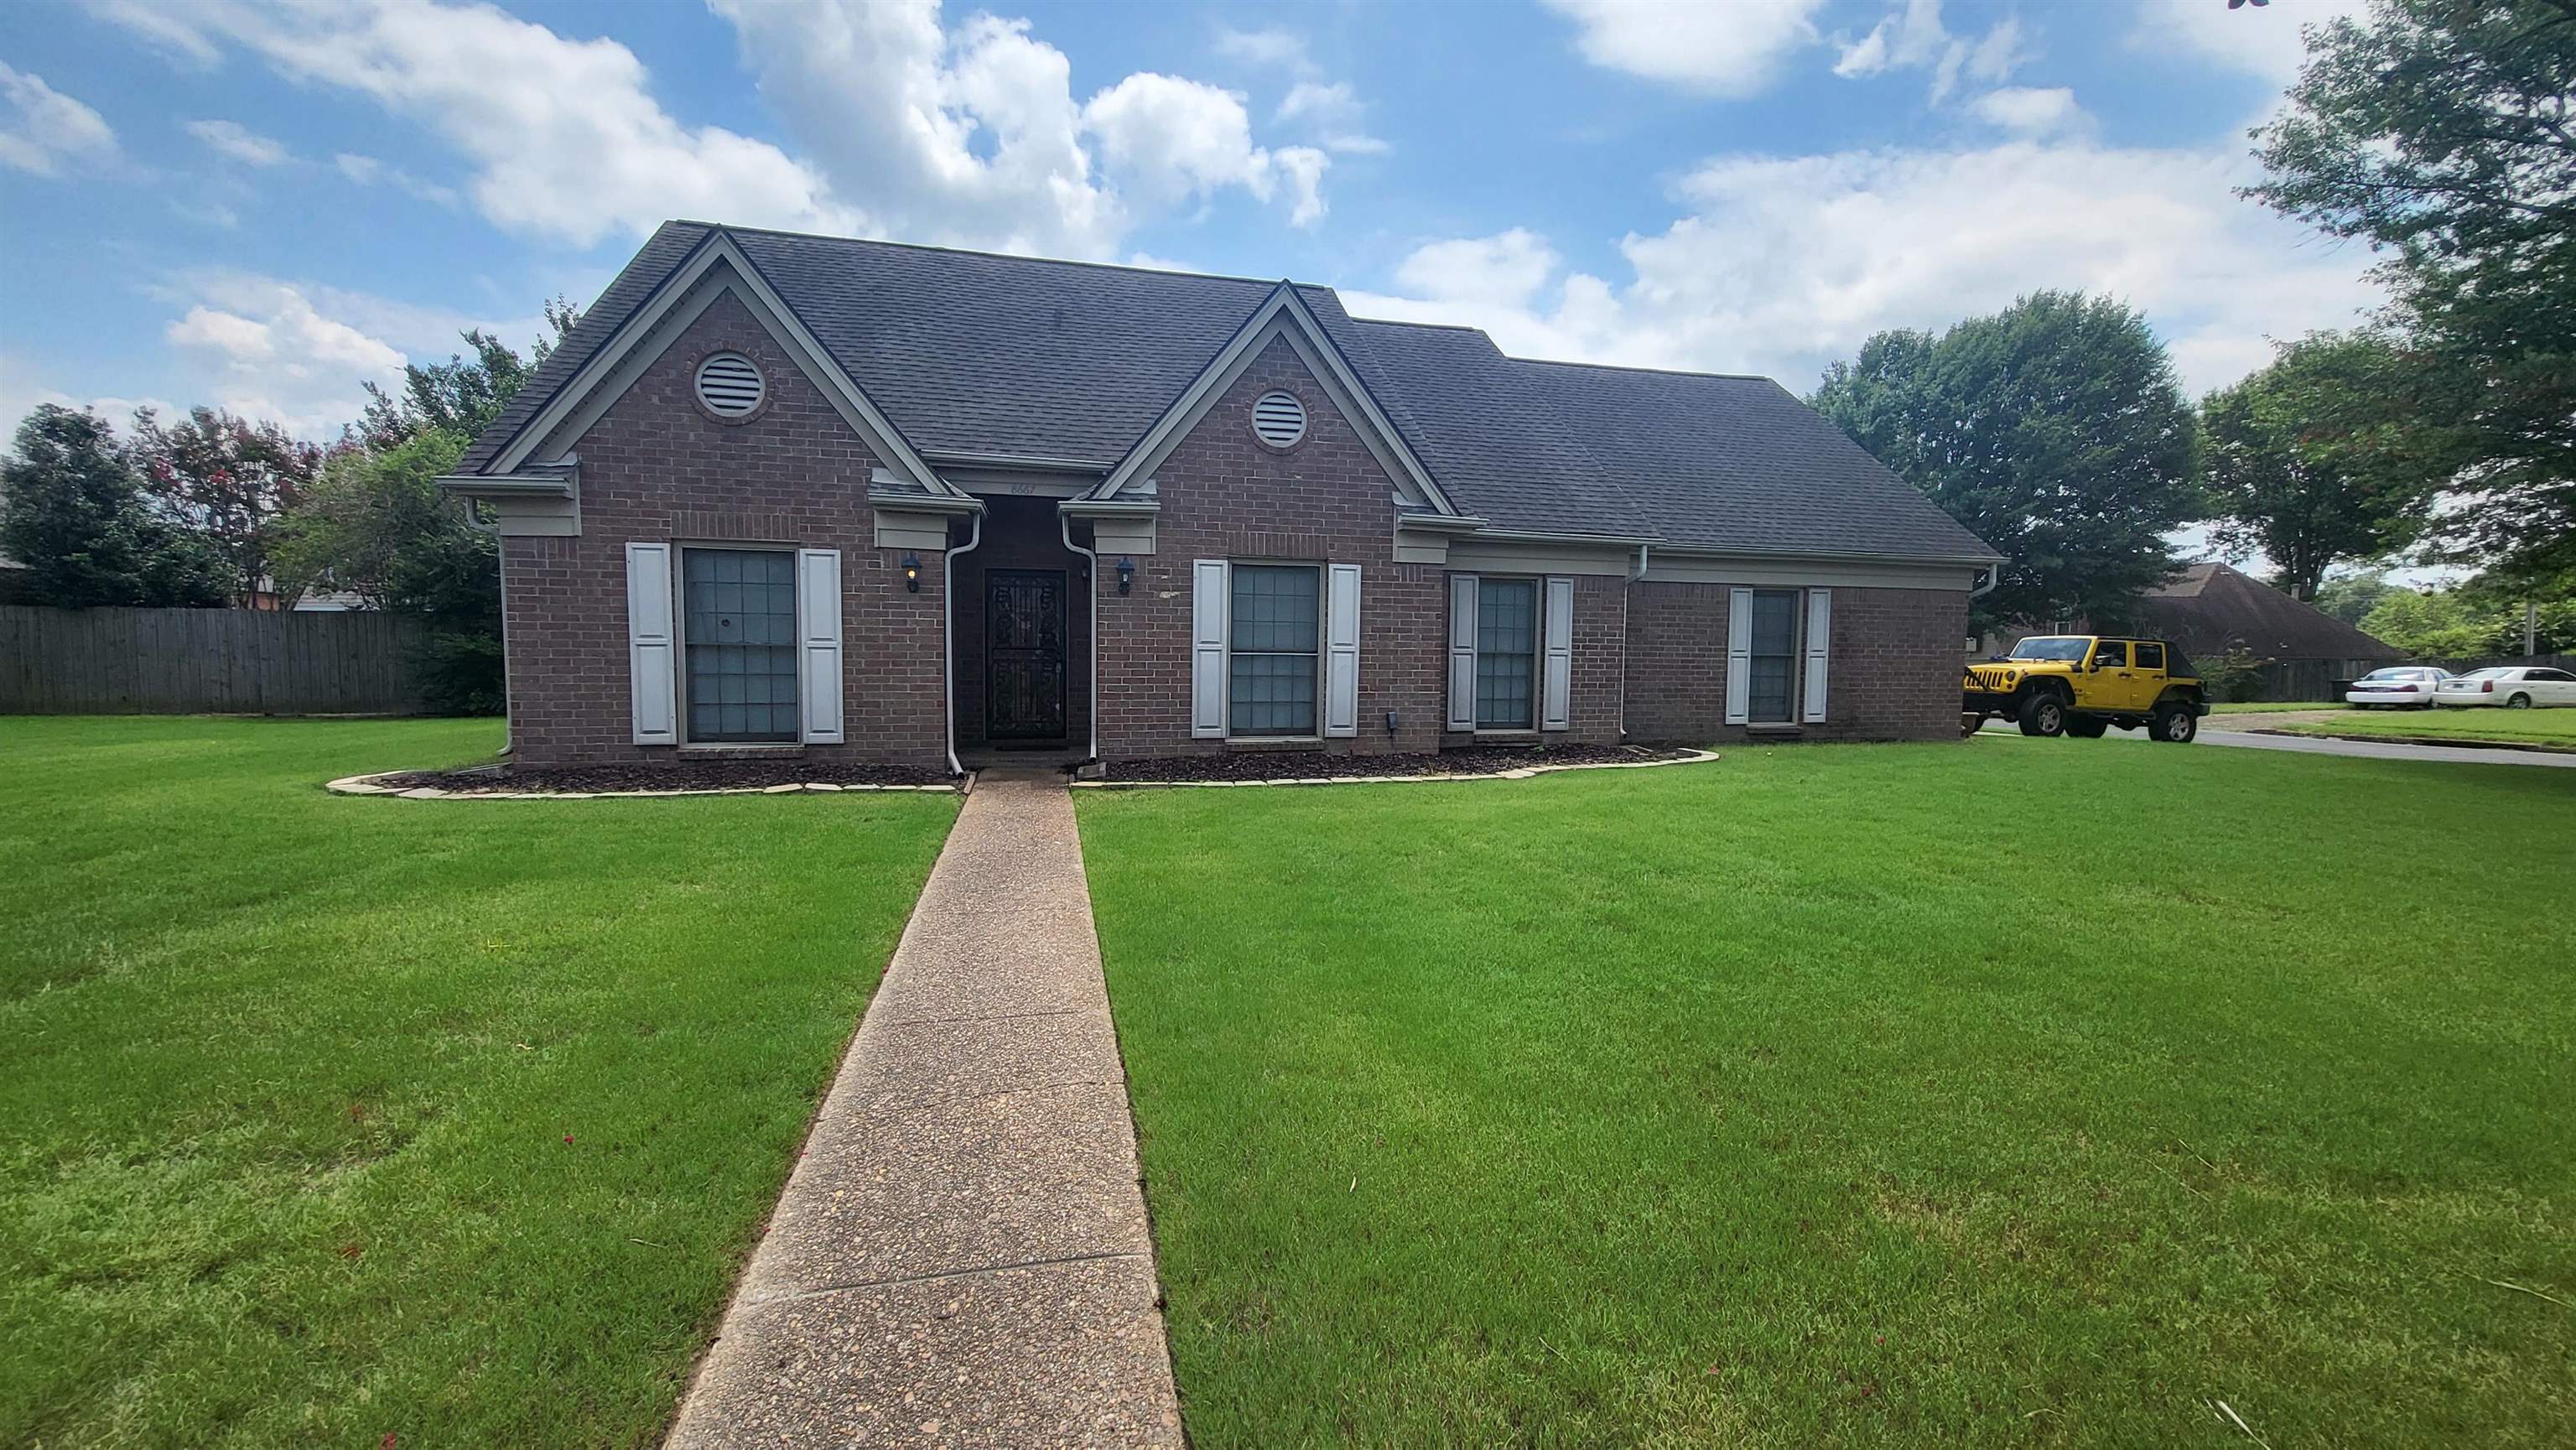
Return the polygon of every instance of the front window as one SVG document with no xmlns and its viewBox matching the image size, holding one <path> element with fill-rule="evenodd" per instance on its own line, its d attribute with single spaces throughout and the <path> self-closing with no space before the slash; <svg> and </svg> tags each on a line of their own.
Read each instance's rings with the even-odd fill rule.
<svg viewBox="0 0 2576 1450">
<path fill-rule="evenodd" d="M 1319 621 L 1319 569 L 1310 565 L 1235 564 L 1231 570 L 1231 619 L 1229 639 L 1229 732 L 1239 736 L 1310 736 L 1316 733 Z"/>
<path fill-rule="evenodd" d="M 2093 662 L 2096 668 L 2127 668 L 2129 664 L 2128 645 L 2126 641 L 2106 641 L 2099 642 L 2094 653 Z"/>
<path fill-rule="evenodd" d="M 780 550 L 683 549 L 682 554 L 688 739 L 700 743 L 772 743 L 798 740 L 795 555 Z"/>
<path fill-rule="evenodd" d="M 1792 700 L 1796 670 L 1798 592 L 1759 590 L 1752 594 L 1748 702 L 1749 723 L 1789 723 L 1792 719 Z"/>
<path fill-rule="evenodd" d="M 1526 730 L 1534 727 L 1533 707 L 1537 634 L 1537 581 L 1487 578 L 1481 582 L 1477 599 L 1476 727 L 1491 730 Z"/>
<path fill-rule="evenodd" d="M 2027 638 L 2016 643 L 2007 654 L 2007 659 L 2018 660 L 2079 662 L 2083 659 L 2090 641 L 2083 637 L 2044 636 Z"/>
</svg>

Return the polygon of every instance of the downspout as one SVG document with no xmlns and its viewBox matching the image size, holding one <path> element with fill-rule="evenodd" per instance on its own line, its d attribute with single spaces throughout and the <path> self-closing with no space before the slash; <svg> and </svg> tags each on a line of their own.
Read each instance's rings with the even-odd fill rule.
<svg viewBox="0 0 2576 1450">
<path fill-rule="evenodd" d="M 1626 584 L 1631 589 L 1643 580 L 1649 568 L 1650 545 L 1641 542 L 1637 548 L 1636 565 L 1627 573 Z M 1625 705 L 1628 692 L 1627 688 L 1625 659 L 1623 650 L 1623 672 L 1619 702 L 1618 727 L 1620 740 L 1624 742 L 1629 737 L 1625 719 Z"/>
<path fill-rule="evenodd" d="M 2000 564 L 1987 566 L 1985 582 L 1974 587 L 1967 595 L 1967 599 L 1972 601 L 1994 590 L 2000 583 Z"/>
<path fill-rule="evenodd" d="M 1060 530 L 1064 545 L 1069 551 L 1084 556 L 1089 584 L 1088 594 L 1089 620 L 1088 631 L 1089 743 L 1085 764 L 1098 761 L 1098 701 L 1099 697 L 1098 654 L 1098 625 L 1099 571 L 1097 553 L 1073 543 L 1070 532 L 1071 518 L 1059 511 Z"/>
<path fill-rule="evenodd" d="M 952 775 L 963 775 L 963 770 L 956 749 L 954 707 L 954 650 L 953 629 L 954 563 L 958 556 L 976 549 L 980 544 L 982 512 L 980 506 L 970 516 L 970 538 L 965 545 L 944 550 L 941 585 L 943 613 L 943 702 L 946 725 L 946 756 Z"/>
</svg>

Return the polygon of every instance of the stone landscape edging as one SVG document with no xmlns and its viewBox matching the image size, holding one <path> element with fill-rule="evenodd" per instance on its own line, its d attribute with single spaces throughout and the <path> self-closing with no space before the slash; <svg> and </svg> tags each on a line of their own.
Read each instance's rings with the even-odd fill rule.
<svg viewBox="0 0 2576 1450">
<path fill-rule="evenodd" d="M 1071 783 L 1075 789 L 1141 790 L 1146 789 L 1315 786 L 1367 784 L 1406 784 L 1530 778 L 1546 773 L 1585 770 L 1650 768 L 1707 763 L 1720 759 L 1718 752 L 1702 750 L 1685 755 L 1654 760 L 1586 762 L 1520 767 L 1498 772 L 1443 774 L 1328 777 L 1285 777 L 1239 780 L 1165 781 L 1076 780 Z"/>
<path fill-rule="evenodd" d="M 375 795 L 406 799 L 572 800 L 654 798 L 763 794 L 904 792 L 917 793 L 965 793 L 972 787 L 972 773 L 959 783 L 922 785 L 884 784 L 791 783 L 763 786 L 576 792 L 572 791 L 510 790 L 472 791 L 377 784 L 390 776 L 416 774 L 410 770 L 343 777 L 326 783 L 326 790 L 343 795 Z"/>
</svg>

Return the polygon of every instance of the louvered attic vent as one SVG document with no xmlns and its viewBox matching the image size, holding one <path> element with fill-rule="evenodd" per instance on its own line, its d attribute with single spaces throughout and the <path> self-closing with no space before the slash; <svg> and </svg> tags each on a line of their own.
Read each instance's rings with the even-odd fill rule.
<svg viewBox="0 0 2576 1450">
<path fill-rule="evenodd" d="M 1256 401 L 1253 411 L 1253 425 L 1257 438 L 1272 447 L 1289 448 L 1300 441 L 1306 429 L 1306 414 L 1301 402 L 1292 394 L 1282 391 L 1273 391 L 1262 396 Z"/>
<path fill-rule="evenodd" d="M 748 416 L 760 406 L 764 395 L 764 380 L 755 364 L 740 354 L 727 352 L 711 356 L 700 365 L 696 377 L 697 396 L 704 406 L 719 417 L 738 418 Z"/>
</svg>

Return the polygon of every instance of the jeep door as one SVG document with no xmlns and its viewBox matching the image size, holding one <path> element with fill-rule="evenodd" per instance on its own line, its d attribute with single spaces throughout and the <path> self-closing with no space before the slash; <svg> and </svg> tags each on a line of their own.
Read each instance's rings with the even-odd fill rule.
<svg viewBox="0 0 2576 1450">
<path fill-rule="evenodd" d="M 2143 711 L 2151 709 L 2162 697 L 2170 678 L 2165 645 L 2157 641 L 2134 641 L 2132 645 L 2132 670 L 2136 676 L 2137 708 Z"/>
<path fill-rule="evenodd" d="M 2079 686 L 2078 703 L 2080 707 L 2103 711 L 2129 711 L 2141 708 L 2136 702 L 2136 677 L 2131 665 L 2130 642 L 2125 640 L 2101 639 L 2096 642 L 2087 671 Z"/>
</svg>

